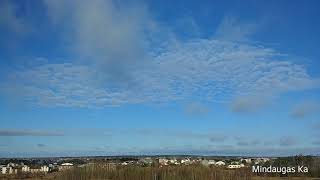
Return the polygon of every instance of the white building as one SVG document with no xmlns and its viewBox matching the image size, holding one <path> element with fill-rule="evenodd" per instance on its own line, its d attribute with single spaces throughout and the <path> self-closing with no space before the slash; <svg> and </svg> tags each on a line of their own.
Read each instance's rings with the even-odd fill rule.
<svg viewBox="0 0 320 180">
<path fill-rule="evenodd" d="M 6 174 L 7 168 L 8 167 L 3 167 L 5 166 L 1 167 L 1 174 Z"/>
<path fill-rule="evenodd" d="M 177 165 L 180 164 L 177 160 L 178 159 L 170 159 L 169 162 L 171 164 Z"/>
<path fill-rule="evenodd" d="M 61 164 L 61 166 L 73 166 L 73 164 L 71 163 L 65 163 Z"/>
<path fill-rule="evenodd" d="M 128 162 L 122 162 L 121 165 L 123 166 L 127 166 L 128 164 Z"/>
<path fill-rule="evenodd" d="M 164 158 L 160 158 L 159 160 L 159 164 L 162 165 L 167 166 L 168 165 L 168 161 L 170 160 Z"/>
<path fill-rule="evenodd" d="M 14 171 L 12 167 L 7 167 L 3 166 L 2 168 L 1 166 L 1 174 L 12 174 L 17 172 L 15 169 Z"/>
<path fill-rule="evenodd" d="M 22 171 L 23 172 L 29 172 L 30 171 L 30 167 L 26 165 L 24 165 L 24 167 L 23 165 L 21 169 Z"/>
<path fill-rule="evenodd" d="M 216 161 L 215 163 L 215 160 L 208 160 L 208 165 L 215 165 Z"/>
<path fill-rule="evenodd" d="M 41 167 L 40 171 L 43 172 L 47 173 L 48 171 L 49 173 L 49 167 L 47 166 L 41 166 Z"/>
<path fill-rule="evenodd" d="M 59 171 L 69 169 L 73 167 L 73 164 L 71 163 L 63 163 L 63 165 L 62 163 L 60 167 L 59 165 Z"/>
<path fill-rule="evenodd" d="M 254 163 L 257 164 L 264 163 L 270 161 L 270 159 L 268 158 L 258 158 L 254 160 Z"/>
<path fill-rule="evenodd" d="M 15 167 L 19 165 L 11 162 L 7 164 L 7 167 Z"/>
<path fill-rule="evenodd" d="M 241 165 L 235 164 L 230 164 L 232 165 L 228 165 L 229 170 L 230 169 L 234 169 L 241 168 Z"/>
<path fill-rule="evenodd" d="M 181 160 L 181 164 L 191 164 L 191 161 L 188 157 L 187 159 L 183 159 Z"/>
<path fill-rule="evenodd" d="M 225 164 L 225 162 L 221 161 L 219 161 L 215 163 L 215 165 L 220 166 L 224 166 Z"/>
</svg>

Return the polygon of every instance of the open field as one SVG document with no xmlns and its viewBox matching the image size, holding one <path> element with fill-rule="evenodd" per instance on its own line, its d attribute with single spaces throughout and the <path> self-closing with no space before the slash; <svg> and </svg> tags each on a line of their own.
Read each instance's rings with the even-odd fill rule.
<svg viewBox="0 0 320 180">
<path fill-rule="evenodd" d="M 60 172 L 50 173 L 45 175 L 23 176 L 16 175 L 8 176 L 1 176 L 0 180 L 11 179 L 15 180 L 22 179 L 38 180 L 43 179 L 82 180 L 82 179 L 105 180 L 103 179 L 110 180 L 320 180 L 320 178 L 302 177 L 265 177 L 257 176 L 253 175 L 249 169 L 228 170 L 221 168 L 208 168 L 199 166 L 181 167 L 167 167 L 163 168 L 153 167 L 127 167 L 112 171 L 109 171 L 103 168 L 94 167 L 80 168 L 76 168 Z"/>
<path fill-rule="evenodd" d="M 234 170 L 227 170 L 223 168 L 195 166 L 186 166 L 182 167 L 176 166 L 170 167 L 126 167 L 122 168 L 112 171 L 106 171 L 102 168 L 97 167 L 77 168 L 71 169 L 61 173 L 56 177 L 59 179 L 89 179 L 130 180 L 287 180 L 310 180 L 313 178 L 307 177 L 260 177 L 256 176 L 252 173 L 250 168 L 245 168 Z"/>
</svg>

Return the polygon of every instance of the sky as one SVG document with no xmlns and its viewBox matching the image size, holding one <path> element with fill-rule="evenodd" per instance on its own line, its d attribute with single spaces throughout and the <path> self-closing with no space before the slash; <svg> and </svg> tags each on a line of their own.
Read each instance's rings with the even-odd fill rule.
<svg viewBox="0 0 320 180">
<path fill-rule="evenodd" d="M 78 156 L 101 155 L 134 155 L 177 154 L 252 156 L 284 156 L 300 154 L 319 155 L 320 149 L 320 64 L 319 60 L 320 24 L 319 1 L 275 1 L 179 1 L 159 0 L 149 1 L 123 1 L 81 0 L 75 1 L 51 0 L 35 1 L 1 0 L 0 8 L 0 157 Z"/>
</svg>

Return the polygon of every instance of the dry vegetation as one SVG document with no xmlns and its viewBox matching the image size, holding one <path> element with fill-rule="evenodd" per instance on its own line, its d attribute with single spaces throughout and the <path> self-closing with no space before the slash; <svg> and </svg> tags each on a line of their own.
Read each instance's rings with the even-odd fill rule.
<svg viewBox="0 0 320 180">
<path fill-rule="evenodd" d="M 120 180 L 252 180 L 309 180 L 316 177 L 319 177 L 319 158 L 314 159 L 302 158 L 298 156 L 289 160 L 285 158 L 280 161 L 274 162 L 280 166 L 298 164 L 308 165 L 310 169 L 309 173 L 301 174 L 286 174 L 286 175 L 270 173 L 252 173 L 251 167 L 249 168 L 245 168 L 230 170 L 218 167 L 207 167 L 199 165 L 181 166 L 167 166 L 163 167 L 153 166 L 149 167 L 133 166 L 119 166 L 113 170 L 109 170 L 104 167 L 97 165 L 88 166 L 80 168 L 74 168 L 60 173 L 57 177 L 59 179 L 74 179 L 78 180 L 87 179 L 97 179 Z M 292 161 L 296 163 L 291 164 Z"/>
<path fill-rule="evenodd" d="M 201 166 L 183 166 L 157 167 L 140 167 L 136 166 L 120 167 L 116 170 L 112 171 L 107 171 L 103 168 L 96 166 L 90 166 L 92 167 L 79 168 L 75 168 L 61 173 L 58 179 L 74 179 L 78 180 L 87 179 L 99 179 L 122 180 L 207 180 L 211 179 L 218 180 L 247 180 L 251 179 L 251 174 L 250 169 L 227 170 L 220 168 L 209 168 Z"/>
<path fill-rule="evenodd" d="M 206 167 L 197 165 L 191 166 L 178 166 L 156 167 L 127 166 L 120 166 L 113 170 L 109 170 L 104 167 L 95 165 L 83 167 L 82 168 L 78 167 L 60 172 L 47 174 L 46 176 L 40 174 L 29 176 L 25 174 L 22 176 L 8 176 L 0 178 L 1 179 L 44 179 L 79 180 L 87 180 L 91 179 L 98 180 L 165 180 L 311 180 L 315 179 L 319 180 L 320 178 L 302 177 L 279 177 L 279 174 L 275 176 L 271 177 L 266 176 L 262 175 L 258 176 L 254 173 L 252 173 L 250 168 L 244 168 L 233 170 L 229 170 L 224 168 L 214 167 Z"/>
</svg>

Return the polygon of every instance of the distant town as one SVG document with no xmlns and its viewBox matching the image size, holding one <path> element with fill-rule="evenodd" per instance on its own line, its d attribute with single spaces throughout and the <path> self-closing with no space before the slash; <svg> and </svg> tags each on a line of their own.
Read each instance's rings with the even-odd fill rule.
<svg viewBox="0 0 320 180">
<path fill-rule="evenodd" d="M 306 163 L 312 160 L 313 164 L 317 164 L 316 170 L 319 174 L 320 159 L 319 157 L 305 156 L 281 157 L 282 158 L 272 157 L 233 157 L 199 156 L 104 156 L 96 156 L 94 157 L 66 157 L 44 158 L 4 158 L 0 159 L 1 178 L 5 177 L 6 178 L 45 178 L 54 179 L 65 172 L 77 169 L 99 168 L 106 172 L 110 172 L 129 167 L 143 168 L 152 167 L 160 168 L 177 167 L 196 167 L 221 169 L 234 171 L 244 169 L 251 172 L 252 166 L 269 166 L 277 164 L 280 165 L 290 165 L 290 163 L 298 161 L 306 166 Z M 255 175 L 259 175 L 257 172 Z"/>
<path fill-rule="evenodd" d="M 202 156 L 195 157 L 191 156 L 185 157 L 173 156 L 165 157 L 133 157 L 127 156 L 129 157 L 90 157 L 68 158 L 37 158 L 15 159 L 0 159 L 1 165 L 0 164 L 2 174 L 34 173 L 48 173 L 61 171 L 69 169 L 75 167 L 83 167 L 92 165 L 97 164 L 104 166 L 108 169 L 114 169 L 118 166 L 128 166 L 132 165 L 139 166 L 150 166 L 157 163 L 160 167 L 165 166 L 182 166 L 193 165 L 197 164 L 209 167 L 210 166 L 216 166 L 225 167 L 230 169 L 241 168 L 247 167 L 252 164 L 262 164 L 277 158 L 268 158 L 264 157 L 256 158 L 220 158 L 200 157 Z"/>
</svg>

